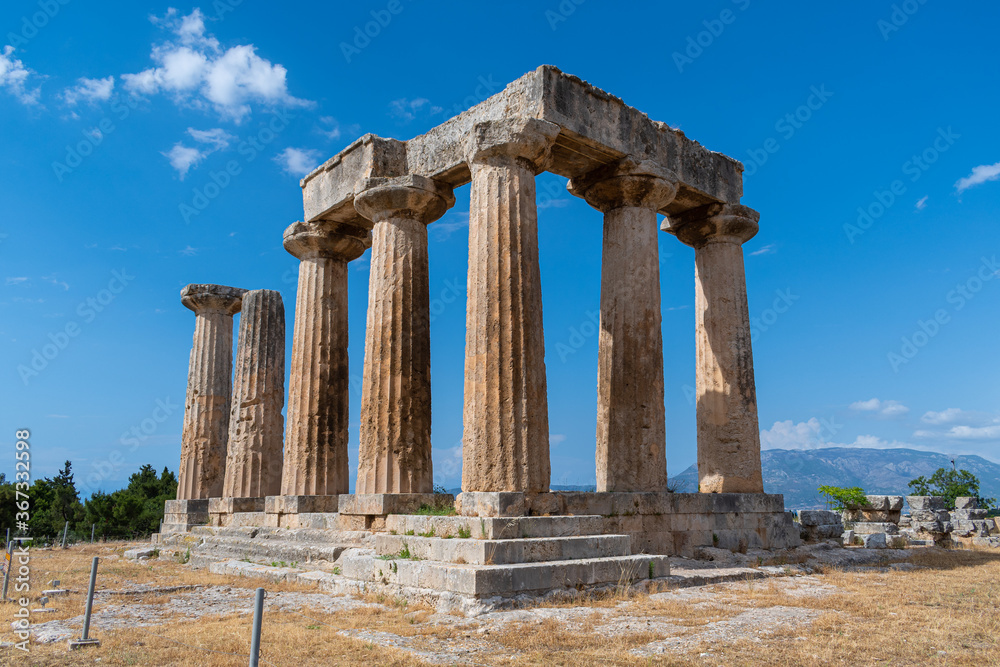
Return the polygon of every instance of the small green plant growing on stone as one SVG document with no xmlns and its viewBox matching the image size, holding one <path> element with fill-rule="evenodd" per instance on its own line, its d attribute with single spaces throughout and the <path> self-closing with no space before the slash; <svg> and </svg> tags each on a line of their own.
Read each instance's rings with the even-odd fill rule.
<svg viewBox="0 0 1000 667">
<path fill-rule="evenodd" d="M 404 542 L 400 550 L 396 556 L 402 559 L 411 559 L 411 553 L 409 549 L 407 544 Z"/>
<path fill-rule="evenodd" d="M 648 571 L 649 569 L 648 578 L 651 579 L 655 578 L 655 569 L 654 562 L 650 561 L 648 565 Z"/>
<path fill-rule="evenodd" d="M 463 526 L 458 529 L 458 537 L 464 539 L 468 539 L 471 535 L 471 531 L 467 527 Z"/>
<path fill-rule="evenodd" d="M 409 536 L 413 536 L 415 535 L 415 531 L 412 529 L 405 531 L 405 535 Z"/>
<path fill-rule="evenodd" d="M 159 558 L 160 554 L 160 550 L 158 548 L 153 550 L 150 554 L 150 558 Z"/>
<path fill-rule="evenodd" d="M 456 511 L 454 507 L 447 504 L 432 506 L 423 503 L 413 514 L 424 516 L 451 516 L 456 514 Z"/>
<path fill-rule="evenodd" d="M 714 547 L 718 547 L 719 542 L 719 538 L 717 534 L 713 533 L 712 537 L 713 545 Z"/>
<path fill-rule="evenodd" d="M 435 527 L 432 525 L 429 530 L 423 533 L 418 533 L 418 537 L 419 536 L 427 538 L 434 537 L 436 533 Z"/>
<path fill-rule="evenodd" d="M 395 529 L 391 529 L 389 532 L 390 535 L 397 535 L 397 531 Z"/>
<path fill-rule="evenodd" d="M 272 567 L 278 567 L 278 565 L 277 561 L 272 561 L 271 564 Z"/>
<path fill-rule="evenodd" d="M 864 491 L 861 487 L 852 487 L 846 488 L 824 485 L 818 488 L 818 492 L 823 495 L 827 496 L 828 500 L 825 501 L 831 510 L 842 512 L 848 509 L 858 509 L 870 506 Z"/>
<path fill-rule="evenodd" d="M 176 559 L 179 564 L 187 564 L 190 560 L 191 552 L 190 547 L 182 554 L 177 552 Z"/>
<path fill-rule="evenodd" d="M 486 538 L 485 520 L 484 518 L 480 518 L 481 538 Z"/>
<path fill-rule="evenodd" d="M 342 571 L 342 570 L 339 566 L 335 566 L 332 570 L 333 575 L 341 575 Z"/>
<path fill-rule="evenodd" d="M 287 567 L 286 566 L 286 562 L 284 561 L 279 561 L 279 566 L 283 568 Z"/>
</svg>

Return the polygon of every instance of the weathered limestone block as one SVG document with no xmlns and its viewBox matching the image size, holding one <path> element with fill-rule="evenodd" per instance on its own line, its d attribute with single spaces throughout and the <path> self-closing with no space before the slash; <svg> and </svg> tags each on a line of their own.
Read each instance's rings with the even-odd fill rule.
<svg viewBox="0 0 1000 667">
<path fill-rule="evenodd" d="M 980 507 L 977 497 L 957 497 L 955 500 L 955 510 L 966 510 L 979 509 Z"/>
<path fill-rule="evenodd" d="M 355 210 L 374 223 L 362 397 L 359 460 L 356 493 L 430 493 L 433 488 L 431 440 L 430 328 L 427 225 L 442 216 L 455 202 L 451 189 L 421 176 L 408 176 L 395 179 L 367 179 L 354 199 Z"/>
<path fill-rule="evenodd" d="M 843 520 L 850 522 L 860 521 L 873 522 L 889 522 L 898 524 L 901 518 L 901 511 L 879 510 L 863 508 L 864 509 L 848 509 L 843 512 Z"/>
<path fill-rule="evenodd" d="M 867 495 L 868 504 L 868 508 L 857 508 L 860 509 L 866 509 L 883 511 L 898 512 L 902 510 L 904 500 L 904 496 L 874 495 Z"/>
<path fill-rule="evenodd" d="M 189 284 L 181 292 L 182 304 L 196 313 L 195 331 L 190 357 L 179 472 L 178 500 L 201 499 L 221 496 L 223 489 L 230 414 L 232 359 L 233 317 L 240 309 L 245 290 L 221 285 Z"/>
<path fill-rule="evenodd" d="M 913 510 L 910 515 L 913 522 L 942 522 L 949 521 L 951 517 L 950 513 L 946 510 L 940 509 L 942 510 Z"/>
<path fill-rule="evenodd" d="M 951 512 L 951 519 L 955 521 L 984 520 L 988 515 L 988 510 L 975 508 L 973 509 L 957 509 Z"/>
<path fill-rule="evenodd" d="M 741 205 L 710 204 L 669 218 L 665 221 L 666 229 L 686 244 L 695 248 L 696 274 L 697 414 L 699 488 L 701 492 L 763 493 L 757 406 L 742 244 L 755 236 L 758 230 L 759 213 Z"/>
<path fill-rule="evenodd" d="M 945 498 L 937 496 L 907 496 L 906 499 L 911 511 L 926 510 L 945 510 L 947 506 Z"/>
<path fill-rule="evenodd" d="M 627 157 L 571 181 L 568 190 L 604 213 L 598 377 L 597 440 L 596 458 L 597 491 L 660 491 L 667 484 L 665 438 L 664 383 L 658 245 L 657 210 L 666 206 L 677 194 L 677 176 L 654 164 Z"/>
<path fill-rule="evenodd" d="M 873 549 L 883 549 L 887 548 L 887 537 L 886 533 L 870 533 L 860 535 L 864 548 Z"/>
<path fill-rule="evenodd" d="M 899 533 L 899 528 L 895 523 L 881 522 L 858 522 L 853 525 L 853 529 L 856 535 L 861 535 L 879 533 L 894 535 Z"/>
<path fill-rule="evenodd" d="M 238 343 L 225 482 L 223 494 L 225 498 L 261 498 L 278 494 L 281 485 L 284 388 L 285 332 L 284 310 L 280 294 L 271 290 L 254 290 L 244 294 Z"/>
<path fill-rule="evenodd" d="M 560 129 L 542 120 L 491 121 L 476 125 L 467 139 L 466 150 L 472 175 L 469 233 L 469 254 L 462 491 L 548 491 L 550 475 L 547 404 L 541 288 L 538 258 L 535 176 L 540 170 Z"/>
<path fill-rule="evenodd" d="M 285 230 L 283 243 L 286 250 L 300 260 L 296 302 L 289 390 L 287 432 L 281 479 L 281 494 L 288 496 L 314 495 L 335 496 L 349 490 L 348 449 L 349 399 L 350 382 L 348 354 L 348 262 L 360 256 L 370 243 L 368 231 L 356 227 L 331 223 L 320 224 L 295 222 Z"/>
<path fill-rule="evenodd" d="M 799 521 L 802 526 L 809 526 L 832 525 L 837 524 L 842 525 L 842 519 L 840 514 L 834 511 L 824 510 L 800 510 L 798 513 L 799 517 Z"/>
</svg>

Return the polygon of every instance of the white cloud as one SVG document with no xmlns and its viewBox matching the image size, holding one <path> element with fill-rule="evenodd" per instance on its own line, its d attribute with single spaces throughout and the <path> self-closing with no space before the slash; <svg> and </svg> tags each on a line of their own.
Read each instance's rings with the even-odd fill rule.
<svg viewBox="0 0 1000 667">
<path fill-rule="evenodd" d="M 179 17 L 175 9 L 170 9 L 163 18 L 151 17 L 153 22 L 170 30 L 175 38 L 153 46 L 150 59 L 157 65 L 135 74 L 125 74 L 121 77 L 126 89 L 145 96 L 160 93 L 172 94 L 178 103 L 201 109 L 212 109 L 223 118 L 239 122 L 251 113 L 253 104 L 293 107 L 309 106 L 313 103 L 293 97 L 288 93 L 285 68 L 258 56 L 254 45 L 240 45 L 223 50 L 215 37 L 205 32 L 204 16 L 198 8 L 187 16 Z"/>
<path fill-rule="evenodd" d="M 189 245 L 187 245 L 184 249 L 180 250 L 179 253 L 186 256 L 196 256 L 198 252 L 198 249 Z"/>
<path fill-rule="evenodd" d="M 402 124 L 406 124 L 416 119 L 418 115 L 426 112 L 427 115 L 435 115 L 442 112 L 444 108 L 432 105 L 428 99 L 424 98 L 418 98 L 411 100 L 407 98 L 400 98 L 389 103 L 389 115 Z"/>
<path fill-rule="evenodd" d="M 774 244 L 768 244 L 750 253 L 751 256 L 755 256 L 769 254 L 773 254 L 777 252 Z"/>
<path fill-rule="evenodd" d="M 454 232 L 469 226 L 469 212 L 449 210 L 442 219 L 434 222 L 429 228 L 434 234 L 435 240 L 447 240 Z"/>
<path fill-rule="evenodd" d="M 76 86 L 66 89 L 63 93 L 63 98 L 67 105 L 75 106 L 81 101 L 92 103 L 108 100 L 111 96 L 115 83 L 113 75 L 102 79 L 79 78 Z"/>
<path fill-rule="evenodd" d="M 6 285 L 10 286 L 20 284 L 28 281 L 28 277 L 6 277 Z"/>
<path fill-rule="evenodd" d="M 303 149 L 287 147 L 282 152 L 275 156 L 274 160 L 281 166 L 283 170 L 292 175 L 300 177 L 304 176 L 312 171 L 320 164 L 321 156 L 318 150 L 310 149 Z"/>
<path fill-rule="evenodd" d="M 324 116 L 319 119 L 321 126 L 318 131 L 332 141 L 341 138 L 341 128 L 339 122 L 334 118 L 330 116 Z"/>
<path fill-rule="evenodd" d="M 37 104 L 41 89 L 35 88 L 30 90 L 26 89 L 26 83 L 32 72 L 25 67 L 22 61 L 13 57 L 14 48 L 8 44 L 0 52 L 0 87 L 5 88 L 24 104 L 29 105 Z"/>
<path fill-rule="evenodd" d="M 903 415 L 909 412 L 909 408 L 895 400 L 882 401 L 876 397 L 865 401 L 858 401 L 853 403 L 849 406 L 851 410 L 870 412 L 876 412 L 883 416 L 890 417 Z"/>
<path fill-rule="evenodd" d="M 63 289 L 68 291 L 70 287 L 67 282 L 59 280 L 56 274 L 46 276 L 42 276 L 42 279 L 49 283 L 58 287 L 62 287 Z"/>
<path fill-rule="evenodd" d="M 978 427 L 962 425 L 952 427 L 947 434 L 951 437 L 960 440 L 994 440 L 1000 437 L 1000 425 L 995 425 Z"/>
<path fill-rule="evenodd" d="M 203 144 L 208 144 L 208 148 L 200 148 L 188 146 L 178 141 L 168 152 L 161 152 L 168 160 L 173 168 L 178 171 L 180 180 L 184 180 L 187 172 L 201 162 L 209 155 L 217 151 L 226 149 L 235 137 L 220 128 L 215 128 L 207 130 L 198 130 L 194 128 L 187 128 L 187 134 L 194 140 Z"/>
<path fill-rule="evenodd" d="M 949 408 L 940 412 L 930 411 L 926 412 L 921 418 L 922 422 L 934 425 L 939 425 L 953 422 L 957 420 L 962 416 L 964 411 L 957 408 Z"/>
<path fill-rule="evenodd" d="M 990 165 L 982 165 L 974 167 L 969 176 L 961 178 L 955 184 L 958 194 L 970 188 L 989 181 L 997 180 L 1000 176 L 1000 162 Z"/>
<path fill-rule="evenodd" d="M 916 210 L 922 210 L 926 208 L 927 202 L 930 196 L 924 196 L 916 202 L 915 206 Z"/>
<path fill-rule="evenodd" d="M 549 433 L 549 442 L 550 446 L 558 445 L 566 440 L 567 436 L 562 434 Z"/>
<path fill-rule="evenodd" d="M 762 449 L 810 450 L 825 448 L 869 448 L 878 449 L 901 448 L 913 448 L 910 443 L 893 440 L 889 441 L 874 435 L 858 435 L 852 443 L 838 443 L 829 441 L 826 436 L 824 424 L 816 418 L 812 418 L 805 422 L 794 423 L 790 420 L 775 422 L 771 429 L 760 431 L 761 445 Z"/>
<path fill-rule="evenodd" d="M 462 446 L 460 441 L 455 447 L 437 451 L 433 463 L 435 477 L 446 480 L 461 479 L 463 461 Z"/>
<path fill-rule="evenodd" d="M 207 130 L 197 130 L 193 128 L 188 128 L 187 132 L 196 142 L 211 144 L 214 150 L 223 150 L 228 148 L 229 144 L 235 137 L 219 127 Z"/>
<path fill-rule="evenodd" d="M 178 172 L 180 180 L 184 180 L 188 171 L 204 159 L 209 153 L 193 147 L 186 146 L 181 143 L 177 143 L 168 152 L 161 152 L 168 160 L 171 166 Z"/>
</svg>

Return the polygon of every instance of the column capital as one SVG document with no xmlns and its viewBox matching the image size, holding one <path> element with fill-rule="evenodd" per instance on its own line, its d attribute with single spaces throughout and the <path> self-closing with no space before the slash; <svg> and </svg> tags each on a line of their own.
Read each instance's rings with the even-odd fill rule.
<svg viewBox="0 0 1000 667">
<path fill-rule="evenodd" d="M 675 235 L 679 240 L 687 245 L 698 248 L 710 243 L 725 242 L 741 245 L 755 236 L 758 231 L 759 212 L 739 204 L 713 203 L 670 216 L 664 221 L 662 229 Z"/>
<path fill-rule="evenodd" d="M 181 290 L 181 301 L 183 305 L 198 314 L 205 312 L 215 311 L 222 312 L 228 315 L 233 315 L 241 311 L 242 299 L 247 290 L 228 286 L 209 284 L 189 284 Z"/>
<path fill-rule="evenodd" d="M 351 225 L 326 222 L 295 222 L 286 229 L 283 236 L 283 247 L 291 254 L 300 260 L 320 257 L 351 261 L 360 256 L 371 244 L 370 234 L 367 230 Z"/>
<path fill-rule="evenodd" d="M 358 192 L 355 196 L 354 205 L 358 213 L 373 222 L 377 222 L 394 217 L 404 217 L 414 219 L 424 224 L 428 224 L 440 218 L 456 201 L 451 187 L 429 178 L 414 174 L 395 178 L 369 178 L 362 181 Z"/>
<path fill-rule="evenodd" d="M 630 155 L 613 163 L 604 165 L 582 176 L 571 179 L 567 187 L 570 193 L 586 200 L 591 206 L 605 213 L 621 207 L 638 207 L 659 210 L 672 201 L 677 192 L 679 179 L 674 173 L 650 161 L 643 161 Z"/>
<path fill-rule="evenodd" d="M 493 158 L 520 158 L 531 163 L 535 169 L 536 173 L 543 170 L 560 129 L 557 124 L 537 119 L 509 119 L 476 123 L 466 139 L 465 148 L 466 158 L 469 164 L 485 162 Z"/>
</svg>

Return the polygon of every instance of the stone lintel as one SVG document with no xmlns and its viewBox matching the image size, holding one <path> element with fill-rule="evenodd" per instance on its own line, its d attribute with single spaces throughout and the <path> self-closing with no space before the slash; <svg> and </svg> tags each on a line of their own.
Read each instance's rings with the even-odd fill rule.
<svg viewBox="0 0 1000 667">
<path fill-rule="evenodd" d="M 628 155 L 654 162 L 674 173 L 679 180 L 677 196 L 660 213 L 677 213 L 713 202 L 739 203 L 742 193 L 742 166 L 737 160 L 709 150 L 664 123 L 651 120 L 647 114 L 627 105 L 620 99 L 552 66 L 542 66 L 517 80 L 483 102 L 422 135 L 404 142 L 366 134 L 305 177 L 302 183 L 306 220 L 356 220 L 360 218 L 352 202 L 363 178 L 401 176 L 410 173 L 433 178 L 456 188 L 469 182 L 471 178 L 463 143 L 478 122 L 516 118 L 544 120 L 560 127 L 547 170 L 572 179 Z"/>
<path fill-rule="evenodd" d="M 249 290 L 239 288 L 210 284 L 189 284 L 181 290 L 181 300 L 183 305 L 196 313 L 200 313 L 209 310 L 216 310 L 231 315 L 240 312 L 243 295 Z"/>
<path fill-rule="evenodd" d="M 455 498 L 452 494 L 420 493 L 387 493 L 383 494 L 340 494 L 338 506 L 340 515 L 355 515 L 384 516 L 392 514 L 411 514 L 417 511 L 422 506 L 437 508 L 452 506 L 455 502 Z"/>
<path fill-rule="evenodd" d="M 279 496 L 269 496 L 265 497 L 264 511 L 268 514 L 294 514 L 317 513 L 337 513 L 339 495 L 281 495 Z"/>
<path fill-rule="evenodd" d="M 209 514 L 231 514 L 243 512 L 263 512 L 265 508 L 265 497 L 230 497 L 226 498 L 213 498 L 209 499 L 208 510 Z"/>
</svg>

